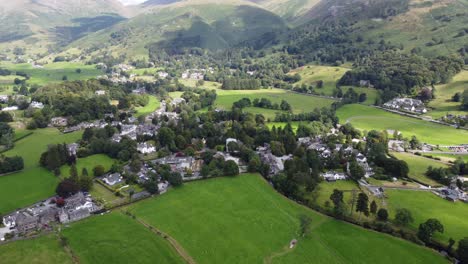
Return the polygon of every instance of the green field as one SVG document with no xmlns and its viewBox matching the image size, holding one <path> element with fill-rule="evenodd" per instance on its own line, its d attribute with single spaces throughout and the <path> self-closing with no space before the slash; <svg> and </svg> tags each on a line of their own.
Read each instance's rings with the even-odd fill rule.
<svg viewBox="0 0 468 264">
<path fill-rule="evenodd" d="M 428 113 L 428 115 L 434 118 L 439 118 L 446 115 L 447 113 L 468 115 L 468 111 L 461 111 L 460 108 L 461 102 L 452 102 L 451 99 L 456 92 L 463 93 L 464 89 L 468 89 L 468 71 L 465 70 L 456 75 L 450 83 L 436 86 L 436 98 L 429 103 L 429 107 L 434 108 L 433 110 Z"/>
<path fill-rule="evenodd" d="M 322 95 L 331 96 L 333 95 L 333 91 L 336 89 L 336 85 L 338 81 L 346 72 L 350 70 L 349 68 L 341 67 L 326 66 L 314 65 L 309 65 L 307 66 L 301 67 L 290 72 L 291 75 L 298 73 L 301 77 L 300 81 L 294 84 L 295 86 L 299 86 L 303 84 L 309 85 L 313 85 L 316 92 Z M 376 99 L 378 95 L 378 91 L 374 89 L 358 87 L 352 87 L 358 94 L 363 93 L 367 93 L 367 99 L 364 104 L 370 105 L 374 104 Z M 324 82 L 323 88 L 316 88 L 316 82 L 320 80 Z M 343 92 L 346 92 L 349 87 L 343 87 Z"/>
<path fill-rule="evenodd" d="M 395 114 L 379 109 L 362 105 L 353 104 L 351 105 L 345 105 L 337 110 L 337 114 L 342 124 L 349 122 L 359 129 L 368 131 L 373 130 L 397 130 L 401 132 L 403 136 L 409 138 L 414 134 L 422 142 L 433 144 L 453 145 L 456 144 L 467 143 L 468 135 L 468 131 L 464 130 L 458 130 L 454 128 L 425 121 L 413 118 L 406 117 Z"/>
<path fill-rule="evenodd" d="M 319 184 L 317 191 L 319 195 L 318 195 L 316 200 L 315 203 L 321 207 L 325 207 L 325 203 L 328 201 L 332 206 L 332 202 L 329 200 L 331 193 L 332 195 L 334 189 L 339 189 L 337 190 L 345 191 L 344 194 L 344 201 L 346 202 L 350 200 L 351 200 L 351 190 L 355 190 L 359 191 L 360 189 L 357 183 L 353 181 L 349 180 L 340 180 L 342 181 L 331 182 L 327 182 L 325 181 Z"/>
<path fill-rule="evenodd" d="M 35 68 L 30 64 L 25 63 L 23 64 L 15 64 L 3 62 L 0 63 L 0 67 L 8 69 L 12 71 L 17 71 L 22 72 L 28 74 L 31 78 L 27 82 L 31 84 L 36 84 L 43 85 L 52 82 L 59 82 L 63 81 L 63 76 L 67 76 L 68 81 L 78 80 L 82 80 L 91 79 L 103 74 L 101 70 L 96 69 L 95 65 L 87 65 L 80 63 L 62 62 L 52 63 L 44 65 L 44 68 Z M 81 73 L 76 72 L 77 69 L 81 69 Z"/>
<path fill-rule="evenodd" d="M 160 102 L 158 98 L 154 96 L 149 96 L 149 101 L 147 105 L 142 107 L 138 107 L 135 109 L 137 112 L 136 116 L 138 117 L 140 116 L 147 115 L 151 113 L 152 113 L 159 108 L 160 104 Z"/>
<path fill-rule="evenodd" d="M 215 102 L 216 107 L 224 109 L 230 109 L 233 103 L 243 98 L 248 98 L 252 100 L 256 98 L 266 98 L 270 100 L 274 103 L 279 103 L 283 100 L 286 100 L 292 107 L 294 113 L 312 112 L 316 108 L 329 107 L 334 101 L 334 100 L 299 94 L 280 89 L 260 89 L 258 90 L 217 90 L 218 97 Z"/>
<path fill-rule="evenodd" d="M 448 167 L 447 164 L 442 163 L 432 159 L 427 158 L 406 153 L 398 153 L 394 152 L 393 155 L 398 159 L 406 161 L 409 167 L 409 175 L 410 177 L 430 186 L 441 186 L 441 184 L 425 176 L 428 167 L 431 166 L 435 168 L 442 167 Z"/>
<path fill-rule="evenodd" d="M 44 129 L 35 130 L 33 134 L 16 142 L 13 149 L 4 153 L 7 156 L 19 155 L 23 157 L 25 164 L 25 169 L 20 172 L 0 177 L 0 210 L 1 213 L 7 213 L 17 208 L 23 207 L 37 202 L 54 194 L 59 179 L 47 170 L 39 166 L 40 155 L 47 149 L 47 145 L 59 143 L 69 143 L 77 141 L 81 136 L 81 132 L 76 133 L 64 134 L 60 133 L 57 129 L 48 128 Z"/>
<path fill-rule="evenodd" d="M 292 107 L 294 113 L 301 113 L 310 112 L 317 108 L 329 107 L 335 100 L 307 95 L 296 93 L 281 89 L 272 88 L 272 89 L 246 90 L 228 90 L 216 89 L 217 94 L 217 98 L 213 107 L 226 110 L 231 109 L 234 102 L 238 101 L 244 98 L 248 98 L 253 101 L 256 98 L 266 98 L 273 102 L 279 104 L 282 100 L 286 100 Z M 274 119 L 277 112 L 283 112 L 280 110 L 266 109 L 255 107 L 248 107 L 243 110 L 249 112 L 256 114 L 262 114 L 267 118 Z M 182 92 L 172 92 L 168 94 L 173 98 L 179 98 L 182 94 Z M 217 87 L 212 83 L 213 88 Z"/>
<path fill-rule="evenodd" d="M 72 264 L 73 262 L 70 256 L 66 253 L 56 237 L 53 235 L 49 235 L 34 239 L 12 242 L 8 244 L 0 246 L 0 262 L 3 264 Z"/>
<path fill-rule="evenodd" d="M 74 224 L 63 230 L 63 236 L 67 238 L 69 245 L 73 251 L 78 257 L 80 263 L 98 264 L 121 263 L 184 263 L 174 249 L 163 238 L 158 236 L 130 217 L 120 212 L 115 212 L 104 215 L 92 217 Z"/>
<path fill-rule="evenodd" d="M 386 201 L 390 210 L 390 214 L 392 218 L 397 208 L 406 208 L 411 211 L 415 221 L 412 225 L 413 228 L 417 228 L 419 224 L 430 218 L 437 218 L 444 226 L 444 233 L 441 235 L 437 235 L 436 238 L 447 244 L 450 237 L 451 237 L 457 241 L 462 238 L 468 236 L 468 222 L 465 220 L 468 219 L 468 204 L 461 202 L 456 202 L 454 203 L 443 199 L 430 192 L 420 191 L 390 190 L 386 190 L 386 195 L 388 198 Z"/>
<path fill-rule="evenodd" d="M 89 174 L 89 175 L 93 175 L 93 168 L 97 166 L 98 165 L 103 165 L 107 172 L 111 167 L 114 162 L 114 160 L 106 155 L 102 154 L 95 154 L 97 155 L 93 155 L 83 158 L 79 158 L 77 161 L 76 165 L 78 173 L 81 174 L 83 168 L 86 168 Z M 67 177 L 69 176 L 70 166 L 66 165 L 65 165 L 61 167 L 61 176 L 65 176 Z"/>
<path fill-rule="evenodd" d="M 276 193 L 260 176 L 247 174 L 233 178 L 220 178 L 187 184 L 160 197 L 135 204 L 131 208 L 131 212 L 137 217 L 169 234 L 179 242 L 198 263 L 354 263 L 445 263 L 444 259 L 435 252 L 396 238 L 362 229 L 321 215 L 292 202 Z M 299 237 L 299 216 L 304 214 L 312 217 L 311 232 L 307 237 Z M 292 238 L 298 239 L 298 246 L 292 250 L 287 249 Z"/>
<path fill-rule="evenodd" d="M 466 155 L 460 155 L 442 154 L 430 154 L 434 157 L 438 157 L 442 159 L 441 160 L 445 162 L 454 161 L 459 158 L 461 158 L 466 162 L 468 162 L 468 154 Z"/>
</svg>

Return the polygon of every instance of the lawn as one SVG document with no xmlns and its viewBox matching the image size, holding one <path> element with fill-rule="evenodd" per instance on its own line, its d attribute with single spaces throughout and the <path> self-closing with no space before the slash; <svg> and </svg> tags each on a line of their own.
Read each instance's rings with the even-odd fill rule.
<svg viewBox="0 0 468 264">
<path fill-rule="evenodd" d="M 110 170 L 111 167 L 114 162 L 114 160 L 106 155 L 102 154 L 95 154 L 97 155 L 93 155 L 83 158 L 79 158 L 77 161 L 76 165 L 78 173 L 81 174 L 83 168 L 86 168 L 89 174 L 89 175 L 93 175 L 93 168 L 97 166 L 98 165 L 103 165 L 106 171 Z M 61 167 L 61 176 L 69 176 L 70 167 L 71 166 L 65 165 Z"/>
<path fill-rule="evenodd" d="M 309 85 L 313 85 L 316 92 L 322 94 L 320 95 L 332 96 L 333 92 L 336 88 L 337 83 L 346 72 L 350 70 L 349 68 L 341 67 L 328 66 L 314 65 L 308 65 L 293 70 L 288 74 L 293 75 L 297 73 L 301 75 L 301 81 L 294 83 L 295 86 L 299 86 L 303 84 Z M 367 93 L 367 100 L 363 103 L 369 105 L 374 104 L 376 99 L 378 95 L 378 91 L 374 89 L 359 87 L 352 87 L 358 94 L 363 93 Z M 316 88 L 316 82 L 320 80 L 324 81 L 323 88 Z M 351 87 L 342 87 L 344 93 Z"/>
<path fill-rule="evenodd" d="M 444 225 L 444 233 L 441 235 L 437 235 L 436 238 L 447 244 L 450 237 L 451 237 L 457 241 L 462 238 L 468 236 L 468 222 L 465 220 L 468 219 L 468 204 L 461 202 L 451 202 L 441 198 L 430 192 L 418 191 L 392 190 L 386 190 L 387 202 L 391 217 L 393 218 L 396 208 L 406 208 L 411 211 L 415 221 L 411 226 L 416 229 L 420 224 L 430 218 L 436 218 Z"/>
<path fill-rule="evenodd" d="M 135 109 L 137 112 L 136 117 L 147 115 L 154 112 L 155 111 L 159 108 L 160 104 L 160 103 L 159 99 L 155 96 L 149 96 L 149 101 L 147 105 L 142 107 L 138 107 Z"/>
<path fill-rule="evenodd" d="M 153 233 L 135 220 L 119 211 L 103 215 L 92 217 L 73 224 L 68 228 L 64 229 L 62 233 L 68 240 L 69 245 L 73 251 L 78 257 L 80 263 L 98 264 L 119 263 L 156 263 L 160 264 L 173 263 L 184 263 L 174 249 L 162 238 Z"/>
<path fill-rule="evenodd" d="M 198 263 L 312 263 L 445 263 L 444 259 L 435 252 L 396 238 L 362 229 L 327 217 L 301 206 L 283 197 L 274 191 L 269 184 L 257 175 L 246 174 L 238 177 L 230 178 L 220 178 L 187 184 L 160 197 L 144 201 L 131 206 L 131 211 L 137 217 L 169 234 L 179 242 Z M 312 218 L 311 231 L 306 238 L 298 236 L 300 215 L 308 215 Z M 298 239 L 298 247 L 293 250 L 286 249 L 293 238 Z"/>
<path fill-rule="evenodd" d="M 47 235 L 35 239 L 12 242 L 5 245 L 0 245 L 0 259 L 2 264 L 72 264 L 73 262 L 70 256 L 66 253 L 56 237 L 53 235 Z"/>
<path fill-rule="evenodd" d="M 11 156 L 18 155 L 23 157 L 25 164 L 25 169 L 20 172 L 0 177 L 0 210 L 1 213 L 7 213 L 14 210 L 37 202 L 54 194 L 59 179 L 47 170 L 39 166 L 40 155 L 47 149 L 47 145 L 59 143 L 69 143 L 77 141 L 81 136 L 81 132 L 66 134 L 61 133 L 56 129 L 48 128 L 35 130 L 33 134 L 16 142 L 14 148 L 4 153 L 7 156 Z"/>
<path fill-rule="evenodd" d="M 31 78 L 27 82 L 31 84 L 36 84 L 43 85 L 52 82 L 62 82 L 65 75 L 69 81 L 91 79 L 103 74 L 101 70 L 96 69 L 95 65 L 87 65 L 80 63 L 62 62 L 52 63 L 44 65 L 44 68 L 35 68 L 30 64 L 25 63 L 21 64 L 16 64 L 4 62 L 0 63 L 0 67 L 8 69 L 12 71 L 16 71 L 21 72 L 28 74 Z M 81 71 L 79 74 L 77 71 L 79 68 Z"/>
<path fill-rule="evenodd" d="M 459 92 L 463 93 L 464 89 L 468 89 L 468 71 L 465 70 L 454 76 L 453 80 L 450 83 L 436 86 L 436 98 L 429 103 L 430 107 L 435 108 L 427 114 L 435 118 L 439 118 L 446 115 L 447 113 L 458 114 L 468 114 L 468 111 L 462 111 L 459 109 L 461 104 L 460 102 L 452 102 L 451 99 L 455 93 Z"/>
<path fill-rule="evenodd" d="M 400 160 L 404 160 L 408 164 L 409 168 L 409 175 L 410 177 L 430 186 L 441 186 L 441 184 L 429 178 L 425 174 L 428 167 L 431 166 L 434 168 L 444 167 L 448 167 L 447 165 L 441 162 L 431 159 L 407 153 L 398 153 L 394 152 L 393 155 Z"/>
<path fill-rule="evenodd" d="M 413 118 L 406 117 L 395 114 L 379 109 L 362 105 L 353 104 L 351 105 L 345 105 L 337 110 L 337 114 L 342 124 L 349 122 L 359 129 L 368 131 L 373 130 L 397 130 L 401 132 L 403 136 L 409 138 L 414 135 L 422 142 L 433 144 L 450 145 L 466 143 L 468 136 L 468 131 L 464 130 L 460 130 L 447 126 L 437 124 Z"/>
</svg>

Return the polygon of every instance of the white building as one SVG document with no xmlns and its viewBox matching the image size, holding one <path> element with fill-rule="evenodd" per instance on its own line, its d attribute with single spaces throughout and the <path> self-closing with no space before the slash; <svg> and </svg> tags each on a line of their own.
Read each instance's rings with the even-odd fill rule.
<svg viewBox="0 0 468 264">
<path fill-rule="evenodd" d="M 137 151 L 143 154 L 145 154 L 154 153 L 156 150 L 156 148 L 152 145 L 145 142 L 146 143 L 141 143 L 137 145 Z"/>
<path fill-rule="evenodd" d="M 31 108 L 40 109 L 44 108 L 44 107 L 43 103 L 34 101 L 32 101 L 30 105 Z"/>
</svg>

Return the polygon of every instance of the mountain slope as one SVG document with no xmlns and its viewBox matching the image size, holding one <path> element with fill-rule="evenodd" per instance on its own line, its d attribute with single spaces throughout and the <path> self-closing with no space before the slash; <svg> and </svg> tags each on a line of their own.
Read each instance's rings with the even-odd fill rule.
<svg viewBox="0 0 468 264">
<path fill-rule="evenodd" d="M 270 41 L 274 41 L 276 35 L 288 28 L 282 19 L 276 15 L 263 9 L 250 5 L 224 4 L 197 4 L 177 3 L 166 7 L 149 9 L 145 12 L 123 23 L 118 24 L 111 28 L 98 32 L 71 44 L 69 48 L 78 48 L 85 51 L 82 55 L 86 55 L 87 51 L 92 50 L 93 56 L 108 54 L 117 55 L 124 54 L 130 57 L 135 56 L 147 58 L 149 48 L 156 49 L 163 49 L 171 53 L 180 49 L 196 47 L 211 50 L 218 50 L 236 46 L 246 42 L 264 45 Z"/>
<path fill-rule="evenodd" d="M 92 32 L 103 28 L 122 20 L 124 16 L 131 16 L 132 10 L 125 8 L 118 0 L 101 0 L 91 1 L 69 0 L 16 0 L 14 1 L 0 1 L 0 23 L 2 26 L 0 29 L 0 52 L 6 52 L 13 47 L 21 47 L 26 49 L 25 53 L 34 54 L 45 52 L 54 47 L 58 44 L 67 43 L 82 36 L 86 32 Z"/>
</svg>

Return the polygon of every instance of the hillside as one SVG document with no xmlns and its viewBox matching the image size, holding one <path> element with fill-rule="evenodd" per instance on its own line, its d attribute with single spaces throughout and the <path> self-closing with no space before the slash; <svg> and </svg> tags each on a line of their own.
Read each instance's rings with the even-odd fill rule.
<svg viewBox="0 0 468 264">
<path fill-rule="evenodd" d="M 215 5 L 209 4 L 186 4 L 153 9 L 135 17 L 128 21 L 91 35 L 74 43 L 68 47 L 82 50 L 92 50 L 92 56 L 108 54 L 116 56 L 121 55 L 144 57 L 148 57 L 148 49 L 162 49 L 170 53 L 183 48 L 200 48 L 210 50 L 219 50 L 240 45 L 245 42 L 254 42 L 260 40 L 266 44 L 274 41 L 279 32 L 286 30 L 287 26 L 281 18 L 274 14 L 263 9 L 248 5 L 236 5 L 228 3 Z M 88 51 L 82 54 L 89 55 Z"/>
<path fill-rule="evenodd" d="M 56 48 L 57 44 L 68 43 L 86 34 L 99 30 L 115 23 L 132 14 L 131 10 L 126 8 L 118 0 L 107 0 L 89 1 L 85 4 L 78 0 L 66 1 L 42 0 L 21 0 L 19 1 L 2 1 L 0 4 L 0 22 L 2 26 L 0 29 L 0 53 L 8 54 L 13 57 L 14 55 L 21 56 L 24 54 L 33 55 L 39 55 L 52 49 Z M 14 52 L 14 47 L 22 48 L 25 50 Z"/>
</svg>

